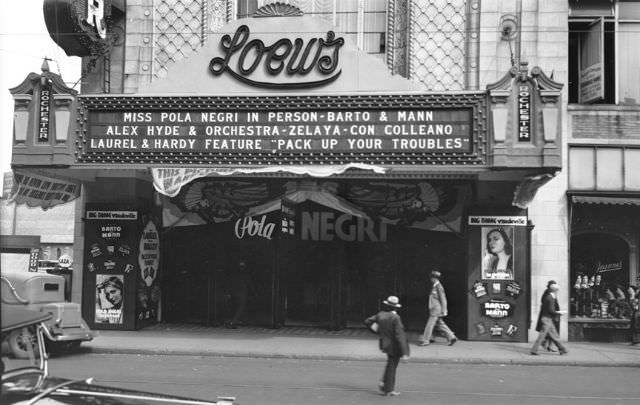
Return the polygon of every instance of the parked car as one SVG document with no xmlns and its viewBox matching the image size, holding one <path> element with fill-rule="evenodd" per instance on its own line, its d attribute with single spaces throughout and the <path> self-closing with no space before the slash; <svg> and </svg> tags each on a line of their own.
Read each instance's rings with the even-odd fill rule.
<svg viewBox="0 0 640 405">
<path fill-rule="evenodd" d="M 7 405 L 16 404 L 72 404 L 76 405 L 85 404 L 131 405 L 136 404 L 148 404 L 233 405 L 236 398 L 219 398 L 215 401 L 195 399 L 95 385 L 92 378 L 73 380 L 64 379 L 50 376 L 45 345 L 45 337 L 49 322 L 52 315 L 45 312 L 27 310 L 22 307 L 3 305 L 1 316 L 2 357 L 1 368 L 1 393 L 2 403 Z M 5 340 L 15 332 L 26 329 L 35 338 L 27 348 L 29 354 L 28 359 L 19 359 L 15 357 L 13 351 L 8 348 Z"/>
<path fill-rule="evenodd" d="M 65 280 L 62 276 L 38 272 L 16 271 L 3 271 L 1 277 L 1 288 L 2 306 L 16 306 L 28 309 L 51 314 L 52 316 L 46 323 L 47 327 L 44 331 L 49 349 L 57 351 L 74 349 L 78 348 L 83 341 L 93 340 L 94 334 L 81 316 L 81 308 L 79 304 L 70 302 L 65 302 L 64 297 Z M 27 342 L 34 339 L 21 329 L 13 332 L 7 339 L 10 347 L 18 357 L 27 357 Z"/>
</svg>

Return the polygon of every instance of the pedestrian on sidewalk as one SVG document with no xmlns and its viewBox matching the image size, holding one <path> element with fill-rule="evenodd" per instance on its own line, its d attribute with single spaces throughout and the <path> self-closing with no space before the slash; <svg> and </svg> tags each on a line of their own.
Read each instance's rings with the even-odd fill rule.
<svg viewBox="0 0 640 405">
<path fill-rule="evenodd" d="M 444 334 L 450 346 L 457 342 L 457 337 L 442 319 L 448 315 L 447 300 L 444 288 L 440 281 L 441 273 L 437 271 L 430 272 L 431 289 L 428 300 L 428 306 L 429 316 L 422 336 L 419 342 L 419 346 L 426 346 L 434 341 L 433 336 L 434 328 Z"/>
<path fill-rule="evenodd" d="M 554 349 L 554 344 L 552 340 L 548 334 L 545 340 L 541 345 L 543 348 L 550 352 L 554 353 L 558 351 L 556 346 Z M 560 330 L 560 321 L 559 317 L 555 317 L 553 322 L 555 327 L 558 334 L 559 336 Z M 538 324 L 536 328 L 536 331 L 540 332 L 541 326 Z"/>
<path fill-rule="evenodd" d="M 541 306 L 536 329 L 539 333 L 538 337 L 535 342 L 531 350 L 531 355 L 538 355 L 538 349 L 541 343 L 548 338 L 555 344 L 559 351 L 560 355 L 566 354 L 568 349 L 560 342 L 560 338 L 554 324 L 554 320 L 558 319 L 564 312 L 560 310 L 557 298 L 558 285 L 554 280 L 550 280 L 545 291 L 542 296 L 541 302 Z"/>
<path fill-rule="evenodd" d="M 390 396 L 396 396 L 400 394 L 395 389 L 396 373 L 399 362 L 402 360 L 406 362 L 410 355 L 410 351 L 405 331 L 400 317 L 397 312 L 401 305 L 397 296 L 390 296 L 382 302 L 382 310 L 364 321 L 366 326 L 379 334 L 379 347 L 381 351 L 387 355 L 387 361 L 382 379 L 379 384 L 379 388 L 383 395 Z"/>
<path fill-rule="evenodd" d="M 630 299 L 632 311 L 631 322 L 631 344 L 634 345 L 640 343 L 640 289 L 636 289 L 633 285 L 629 288 L 630 292 Z"/>
</svg>

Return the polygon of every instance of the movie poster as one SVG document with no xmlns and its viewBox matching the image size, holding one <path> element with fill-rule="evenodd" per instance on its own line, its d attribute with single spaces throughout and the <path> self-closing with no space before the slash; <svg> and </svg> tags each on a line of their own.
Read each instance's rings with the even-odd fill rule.
<svg viewBox="0 0 640 405">
<path fill-rule="evenodd" d="M 504 210 L 502 215 L 468 215 L 469 237 L 468 242 L 469 255 L 468 288 L 468 328 L 470 340 L 527 341 L 529 318 L 529 298 L 527 293 L 530 268 L 527 262 L 529 247 L 529 236 L 528 219 L 517 209 Z"/>
<path fill-rule="evenodd" d="M 136 316 L 139 321 L 147 320 L 154 321 L 158 321 L 158 313 L 161 295 L 161 289 L 159 284 L 158 277 L 160 262 L 160 234 L 154 222 L 150 219 L 148 219 L 140 237 L 138 262 L 140 271 L 140 276 L 137 283 L 137 299 Z"/>
<path fill-rule="evenodd" d="M 95 323 L 110 324 L 123 324 L 124 285 L 124 275 L 112 274 L 96 274 L 96 292 L 95 315 Z"/>
<path fill-rule="evenodd" d="M 483 226 L 481 230 L 482 270 L 482 280 L 514 280 L 514 226 Z"/>
</svg>

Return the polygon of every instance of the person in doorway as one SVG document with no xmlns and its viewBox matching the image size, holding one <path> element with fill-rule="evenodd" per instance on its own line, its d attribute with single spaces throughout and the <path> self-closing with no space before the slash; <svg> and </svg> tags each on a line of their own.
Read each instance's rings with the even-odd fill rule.
<svg viewBox="0 0 640 405">
<path fill-rule="evenodd" d="M 538 355 L 538 349 L 542 342 L 549 338 L 559 350 L 560 355 L 568 353 L 566 348 L 561 341 L 553 321 L 557 319 L 564 313 L 560 308 L 557 299 L 558 284 L 554 280 L 550 280 L 545 291 L 542 296 L 541 302 L 541 306 L 536 329 L 539 333 L 538 337 L 531 349 L 531 355 Z"/>
<path fill-rule="evenodd" d="M 513 261 L 513 246 L 510 238 L 504 228 L 496 228 L 491 230 L 487 233 L 486 248 L 487 253 L 483 261 L 483 279 L 510 280 L 514 280 Z"/>
<path fill-rule="evenodd" d="M 442 318 L 448 316 L 447 300 L 444 288 L 440 281 L 441 273 L 438 271 L 432 271 L 430 274 L 431 289 L 428 300 L 429 317 L 426 324 L 423 334 L 419 343 L 420 346 L 426 346 L 433 342 L 433 333 L 435 328 L 445 336 L 450 346 L 457 342 L 457 338 Z"/>
<path fill-rule="evenodd" d="M 236 329 L 245 311 L 250 280 L 246 262 L 244 259 L 240 259 L 235 270 L 230 275 L 230 284 L 233 313 L 233 318 L 225 325 L 229 328 Z"/>
<path fill-rule="evenodd" d="M 379 383 L 379 388 L 382 394 L 388 396 L 396 396 L 400 394 L 395 389 L 395 385 L 397 366 L 401 360 L 406 361 L 409 359 L 410 351 L 405 331 L 400 317 L 397 312 L 401 305 L 397 296 L 390 296 L 382 302 L 383 306 L 382 310 L 364 321 L 365 325 L 379 334 L 379 347 L 381 351 L 387 355 L 387 361 L 382 379 Z"/>
</svg>

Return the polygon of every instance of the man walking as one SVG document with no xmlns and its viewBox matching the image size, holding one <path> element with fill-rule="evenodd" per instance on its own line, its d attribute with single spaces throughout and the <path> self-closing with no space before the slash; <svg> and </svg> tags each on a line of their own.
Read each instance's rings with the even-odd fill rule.
<svg viewBox="0 0 640 405">
<path fill-rule="evenodd" d="M 442 318 L 448 316 L 446 293 L 440 281 L 441 273 L 438 271 L 432 271 L 430 275 L 431 284 L 432 286 L 428 301 L 429 311 L 429 317 L 426 324 L 425 329 L 419 344 L 421 346 L 426 346 L 433 342 L 432 336 L 435 326 L 445 335 L 450 346 L 457 342 L 457 338 Z"/>
<path fill-rule="evenodd" d="M 408 342 L 400 316 L 395 311 L 401 307 L 398 297 L 394 296 L 389 296 L 383 303 L 383 309 L 375 315 L 366 319 L 364 323 L 368 327 L 379 334 L 379 347 L 381 351 L 387 355 L 387 361 L 382 380 L 379 384 L 379 388 L 383 395 L 390 396 L 396 396 L 400 394 L 395 389 L 396 370 L 400 360 L 407 361 L 410 354 Z"/>
<path fill-rule="evenodd" d="M 566 354 L 568 349 L 560 342 L 560 338 L 554 324 L 554 320 L 565 312 L 561 311 L 557 299 L 557 293 L 559 286 L 554 280 L 550 280 L 545 291 L 542 296 L 537 328 L 539 334 L 531 350 L 531 355 L 538 355 L 538 351 L 540 344 L 548 338 L 555 344 L 559 351 L 560 355 Z"/>
</svg>

